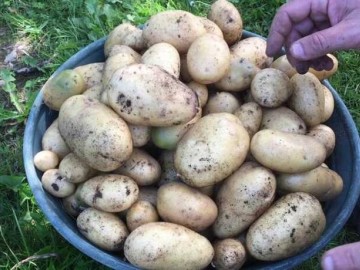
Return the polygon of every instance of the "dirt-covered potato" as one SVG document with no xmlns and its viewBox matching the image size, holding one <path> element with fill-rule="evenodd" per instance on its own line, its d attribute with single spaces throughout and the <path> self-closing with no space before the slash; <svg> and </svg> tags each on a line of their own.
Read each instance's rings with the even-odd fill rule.
<svg viewBox="0 0 360 270">
<path fill-rule="evenodd" d="M 288 60 L 286 55 L 283 55 L 281 56 L 275 60 L 274 60 L 270 66 L 272 68 L 277 69 L 283 72 L 290 78 L 297 73 L 296 69 L 292 66 Z"/>
<path fill-rule="evenodd" d="M 326 152 L 326 156 L 329 157 L 333 151 L 335 147 L 335 143 L 336 137 L 334 131 L 328 126 L 322 124 L 315 126 L 310 129 L 306 135 L 311 136 L 317 140 L 325 146 Z"/>
<path fill-rule="evenodd" d="M 162 220 L 182 225 L 198 232 L 202 231 L 212 225 L 216 218 L 218 213 L 217 207 L 214 201 L 209 197 L 197 190 L 182 183 L 174 182 L 162 185 L 159 189 L 157 196 L 157 209 Z"/>
<path fill-rule="evenodd" d="M 324 122 L 328 120 L 332 115 L 334 111 L 335 104 L 333 95 L 331 91 L 324 85 L 322 85 L 324 92 L 324 114 L 323 112 L 322 122 Z"/>
<path fill-rule="evenodd" d="M 58 169 L 50 169 L 46 171 L 45 171 L 41 179 L 42 185 L 45 190 L 51 194 L 56 197 L 63 198 L 69 196 L 74 193 L 76 188 L 75 184 L 71 183 L 72 182 L 67 181 L 66 177 L 65 177 L 61 175 L 60 174 Z"/>
<path fill-rule="evenodd" d="M 337 58 L 333 55 L 331 54 L 327 54 L 327 55 L 333 62 L 333 66 L 331 70 L 324 70 L 318 71 L 312 68 L 309 69 L 309 72 L 313 74 L 321 81 L 330 77 L 334 74 L 335 74 L 338 68 L 338 62 Z"/>
<path fill-rule="evenodd" d="M 303 74 L 305 75 L 295 74 L 291 79 L 293 86 L 293 93 L 289 100 L 288 104 L 290 109 L 294 110 L 304 121 L 309 127 L 317 125 L 321 123 L 323 119 L 324 113 L 324 104 L 325 100 L 324 95 L 324 91 L 322 85 L 318 79 L 314 75 L 310 73 Z"/>
<path fill-rule="evenodd" d="M 230 45 L 234 44 L 234 43 L 240 39 L 242 35 L 243 25 L 242 19 L 240 14 L 237 8 L 231 3 L 226 0 L 216 0 L 211 6 L 210 10 L 208 14 L 208 19 L 216 23 L 222 31 L 224 36 L 225 41 Z"/>
<path fill-rule="evenodd" d="M 140 63 L 141 61 L 141 54 L 140 54 L 136 51 L 130 47 L 126 45 L 114 45 L 110 51 L 108 57 L 111 57 L 119 53 L 122 53 L 129 54 L 134 58 L 137 63 Z"/>
<path fill-rule="evenodd" d="M 110 251 L 122 251 L 125 240 L 129 233 L 127 228 L 123 221 L 118 217 L 114 214 L 105 212 L 92 208 L 88 208 L 80 213 L 76 220 L 77 226 L 79 230 L 89 241 L 93 243 L 97 246 L 105 250 Z"/>
<path fill-rule="evenodd" d="M 83 183 L 78 195 L 81 201 L 94 208 L 107 212 L 120 212 L 129 208 L 138 198 L 139 190 L 138 186 L 134 180 L 129 177 L 121 175 L 111 174 L 106 174 L 104 175 L 100 175 L 92 178 Z"/>
<path fill-rule="evenodd" d="M 85 89 L 88 89 L 96 85 L 101 84 L 102 80 L 102 74 L 104 66 L 104 62 L 100 62 L 98 63 L 92 63 L 76 67 L 76 68 L 73 69 L 80 74 L 83 79 L 85 83 Z"/>
<path fill-rule="evenodd" d="M 178 52 L 175 47 L 168 43 L 158 43 L 153 45 L 147 50 L 143 54 L 141 58 L 141 63 L 152 65 L 156 65 L 158 66 L 177 78 L 179 78 L 180 74 L 180 56 Z"/>
<path fill-rule="evenodd" d="M 136 148 L 134 148 L 132 153 L 130 157 L 125 162 L 125 163 L 115 170 L 113 173 L 118 174 L 129 176 L 131 178 L 140 186 L 143 186 L 155 184 L 160 178 L 161 170 L 159 163 L 153 157 L 143 150 Z"/>
<path fill-rule="evenodd" d="M 259 130 L 261 123 L 263 115 L 263 112 L 261 106 L 254 102 L 249 102 L 242 105 L 237 109 L 234 111 L 234 115 L 238 117 L 240 120 L 242 124 L 247 131 L 250 137 L 250 138 Z"/>
<path fill-rule="evenodd" d="M 136 125 L 128 124 L 129 129 L 131 134 L 131 137 L 133 142 L 133 146 L 136 147 L 140 147 L 146 145 L 149 141 L 151 137 L 151 128 L 148 126 Z"/>
<path fill-rule="evenodd" d="M 194 81 L 190 81 L 192 82 L 187 83 L 187 86 L 194 91 L 197 95 L 199 100 L 200 106 L 201 107 L 205 106 L 208 100 L 208 89 L 206 85 L 198 83 Z"/>
<path fill-rule="evenodd" d="M 279 174 L 277 177 L 277 185 L 278 191 L 282 194 L 297 192 L 305 192 L 311 194 L 316 197 L 320 201 L 325 201 L 333 199 L 340 194 L 343 188 L 343 181 L 340 175 L 339 175 L 334 171 L 330 169 L 323 166 L 320 166 L 312 170 L 303 173 L 293 174 Z"/>
<path fill-rule="evenodd" d="M 246 252 L 244 247 L 242 243 L 236 239 L 227 238 L 227 239 L 220 240 L 216 241 L 213 245 L 214 251 L 215 252 L 214 257 L 212 261 L 212 265 L 217 269 L 222 270 L 238 270 L 242 267 L 246 260 Z"/>
<path fill-rule="evenodd" d="M 224 38 L 222 30 L 219 27 L 216 23 L 204 17 L 199 17 L 201 22 L 202 22 L 205 28 L 207 33 L 212 34 L 214 34 L 222 38 Z"/>
<path fill-rule="evenodd" d="M 179 10 L 172 10 L 160 12 L 154 15 L 145 23 L 143 31 L 143 37 L 148 47 L 149 47 L 157 43 L 164 42 L 171 44 L 177 49 L 180 54 L 186 53 L 190 46 L 196 38 L 206 33 L 206 29 L 200 19 L 194 15 L 188 12 Z"/>
<path fill-rule="evenodd" d="M 60 160 L 69 153 L 71 152 L 71 151 L 65 142 L 60 133 L 58 127 L 58 119 L 55 119 L 52 124 L 48 127 L 44 134 L 42 138 L 42 149 L 44 150 L 48 150 L 52 152 L 56 153 Z"/>
<path fill-rule="evenodd" d="M 136 201 L 128 210 L 126 216 L 126 223 L 128 228 L 130 232 L 134 230 L 138 227 L 144 224 L 152 222 L 155 222 L 159 220 L 159 217 L 156 209 L 154 205 L 147 201 Z"/>
<path fill-rule="evenodd" d="M 252 162 L 246 162 L 235 172 L 224 181 L 220 188 L 216 198 L 216 203 L 219 209 L 219 214 L 213 226 L 213 230 L 216 237 L 221 239 L 235 236 L 241 233 L 249 227 L 263 212 L 269 208 L 275 197 L 276 185 L 276 180 L 274 175 L 270 170 Z"/>
<path fill-rule="evenodd" d="M 199 83 L 206 84 L 210 84 L 215 82 L 221 79 L 228 71 L 230 67 L 230 52 L 229 48 L 227 44 L 223 39 L 216 35 L 212 34 L 205 34 L 195 40 L 191 45 L 187 53 L 187 65 L 189 73 L 193 80 Z"/>
<path fill-rule="evenodd" d="M 39 152 L 34 156 L 34 164 L 37 169 L 43 172 L 44 172 L 50 169 L 55 169 L 59 163 L 59 159 L 56 153 L 53 152 L 48 150 L 44 150 Z"/>
<path fill-rule="evenodd" d="M 60 133 L 69 147 L 75 155 L 81 159 L 91 167 L 100 171 L 111 171 L 119 167 L 123 162 L 129 158 L 132 152 L 132 142 L 131 135 L 126 123 L 113 111 L 105 105 L 94 99 L 90 99 L 82 95 L 78 95 L 70 98 L 64 103 L 60 110 L 58 124 Z"/>
<path fill-rule="evenodd" d="M 289 99 L 293 92 L 293 87 L 287 75 L 283 72 L 279 70 L 271 68 L 267 68 L 258 72 L 254 77 L 251 83 L 251 94 L 255 101 L 262 106 L 271 108 L 278 107 Z"/>
<path fill-rule="evenodd" d="M 178 144 L 175 153 L 175 167 L 182 180 L 189 185 L 195 187 L 202 187 L 215 184 L 223 180 L 238 168 L 244 161 L 249 149 L 249 135 L 242 125 L 240 120 L 234 115 L 227 113 L 214 113 L 203 117 L 184 135 Z"/>
<path fill-rule="evenodd" d="M 250 145 L 251 152 L 255 159 L 264 166 L 277 172 L 290 173 L 297 173 L 307 171 L 318 167 L 326 158 L 326 150 L 323 144 L 310 136 L 279 131 L 268 129 L 261 130 L 254 135 L 251 141 L 251 147 Z"/>
<path fill-rule="evenodd" d="M 145 269 L 171 270 L 190 269 L 203 269 L 209 265 L 214 255 L 214 251 L 212 245 L 206 238 L 195 232 L 183 226 L 165 222 L 155 222 L 143 225 L 134 230 L 126 239 L 124 249 L 125 256 L 130 263 L 137 267 Z"/>
<path fill-rule="evenodd" d="M 247 249 L 252 256 L 259 260 L 266 261 L 274 261 L 290 257 L 302 251 L 318 240 L 325 228 L 326 219 L 320 203 L 316 198 L 306 193 L 299 192 L 289 194 L 281 198 L 272 205 L 249 229 L 246 238 L 246 245 Z"/>
<path fill-rule="evenodd" d="M 97 84 L 89 88 L 84 92 L 82 94 L 87 97 L 90 98 L 92 98 L 101 101 L 101 96 L 103 92 L 103 85 L 101 84 Z"/>
<path fill-rule="evenodd" d="M 68 69 L 62 71 L 54 76 L 50 77 L 43 87 L 42 89 L 44 102 L 49 108 L 54 110 L 59 111 L 62 105 L 69 97 L 83 93 L 86 89 L 85 82 L 80 73 L 74 70 Z"/>
<path fill-rule="evenodd" d="M 59 167 L 59 171 L 61 175 L 66 177 L 69 182 L 75 183 L 79 183 L 83 182 L 87 180 L 96 174 L 96 170 L 92 168 L 83 161 L 77 157 L 74 153 L 70 153 L 60 162 Z"/>
<path fill-rule="evenodd" d="M 286 107 L 282 106 L 281 107 L 270 109 L 263 109 L 263 115 L 261 123 L 261 129 L 270 129 L 299 134 L 305 134 L 307 130 L 305 122 L 293 111 Z"/>
<path fill-rule="evenodd" d="M 210 114 L 213 113 L 219 113 L 224 112 L 229 113 L 233 113 L 239 108 L 241 104 L 239 100 L 236 96 L 229 92 L 218 92 L 215 94 L 210 96 L 207 103 L 204 108 L 204 115 Z"/>
<path fill-rule="evenodd" d="M 166 126 L 177 125 L 186 123 L 192 119 L 198 111 L 199 103 L 196 94 L 188 87 L 180 81 L 159 67 L 145 64 L 135 64 L 118 70 L 114 73 L 107 89 L 109 102 L 110 106 L 126 121 L 131 124 L 154 126 Z"/>
</svg>

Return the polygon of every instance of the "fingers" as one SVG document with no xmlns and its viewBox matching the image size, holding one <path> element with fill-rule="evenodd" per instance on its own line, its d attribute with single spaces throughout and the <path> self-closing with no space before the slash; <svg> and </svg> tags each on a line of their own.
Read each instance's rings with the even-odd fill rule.
<svg viewBox="0 0 360 270">
<path fill-rule="evenodd" d="M 353 270 L 360 269 L 360 258 L 359 254 L 360 250 L 360 241 L 355 243 L 349 244 L 337 247 L 330 250 L 325 253 L 322 258 L 321 264 L 323 270 Z"/>
</svg>

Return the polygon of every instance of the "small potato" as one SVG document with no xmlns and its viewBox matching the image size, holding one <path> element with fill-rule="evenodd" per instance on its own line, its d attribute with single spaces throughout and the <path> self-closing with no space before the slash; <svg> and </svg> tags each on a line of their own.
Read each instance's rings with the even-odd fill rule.
<svg viewBox="0 0 360 270">
<path fill-rule="evenodd" d="M 101 100 L 101 96 L 103 92 L 103 86 L 102 84 L 98 84 L 88 88 L 84 93 L 83 91 L 83 95 L 89 98 L 92 98 L 100 101 Z"/>
<path fill-rule="evenodd" d="M 282 71 L 270 68 L 266 68 L 258 72 L 253 79 L 251 83 L 251 94 L 255 101 L 262 106 L 272 108 L 277 107 L 287 101 L 292 94 L 293 90 L 293 87 L 287 75 L 284 73 Z"/>
<path fill-rule="evenodd" d="M 230 51 L 225 41 L 221 38 L 216 35 L 210 34 L 205 34 L 195 40 L 191 45 L 188 51 L 187 56 L 187 62 L 189 73 L 194 80 L 199 83 L 206 84 L 210 84 L 215 82 L 223 78 L 228 71 L 230 67 Z"/>
<path fill-rule="evenodd" d="M 83 79 L 85 83 L 85 89 L 88 89 L 96 85 L 101 84 L 102 80 L 102 76 L 104 65 L 103 61 L 98 63 L 93 63 L 80 66 L 74 68 L 74 72 L 75 71 L 79 73 Z"/>
<path fill-rule="evenodd" d="M 290 78 L 297 73 L 296 69 L 292 66 L 288 60 L 286 55 L 283 55 L 281 56 L 275 60 L 274 60 L 270 66 L 272 68 L 279 70 L 283 72 Z"/>
<path fill-rule="evenodd" d="M 315 126 L 310 129 L 306 135 L 311 136 L 317 140 L 325 146 L 326 152 L 326 156 L 329 157 L 333 151 L 335 147 L 335 141 L 336 139 L 334 131 L 328 126 L 322 124 Z"/>
<path fill-rule="evenodd" d="M 249 102 L 242 105 L 237 109 L 234 111 L 234 115 L 238 117 L 240 120 L 242 124 L 249 134 L 250 138 L 259 130 L 263 115 L 263 112 L 261 108 L 257 103 L 253 102 Z"/>
<path fill-rule="evenodd" d="M 211 264 L 217 269 L 222 270 L 239 270 L 246 261 L 246 252 L 244 247 L 242 243 L 235 239 L 228 238 L 223 240 L 216 241 L 213 245 L 215 254 Z"/>
<path fill-rule="evenodd" d="M 152 65 L 156 65 L 158 66 L 177 78 L 179 78 L 180 74 L 180 56 L 178 52 L 175 47 L 168 43 L 158 43 L 153 45 L 146 51 L 144 53 L 141 58 L 141 63 Z"/>
<path fill-rule="evenodd" d="M 134 148 L 132 153 L 128 160 L 126 160 L 124 164 L 112 172 L 118 174 L 125 175 L 132 178 L 139 186 L 143 186 L 155 184 L 160 178 L 161 170 L 159 163 L 150 155 L 143 150 Z"/>
<path fill-rule="evenodd" d="M 140 63 L 141 61 L 141 55 L 133 49 L 131 47 L 124 45 L 114 45 L 110 51 L 108 57 L 111 57 L 119 53 L 122 53 L 129 54 L 134 58 L 137 63 Z"/>
<path fill-rule="evenodd" d="M 135 266 L 144 269 L 171 270 L 190 269 L 203 269 L 209 265 L 214 255 L 214 251 L 212 245 L 206 238 L 195 232 L 187 228 L 180 225 L 164 222 L 153 222 L 141 226 L 131 232 L 125 242 L 124 251 L 126 259 Z"/>
<path fill-rule="evenodd" d="M 87 180 L 96 174 L 96 170 L 95 170 L 89 166 L 83 161 L 76 156 L 75 154 L 71 153 L 64 157 L 59 166 L 59 173 L 63 176 L 67 178 L 67 181 L 74 183 L 79 183 L 83 182 Z"/>
<path fill-rule="evenodd" d="M 324 115 L 324 103 L 325 101 L 323 88 L 320 82 L 314 75 L 310 73 L 303 74 L 305 75 L 295 74 L 291 79 L 293 86 L 293 93 L 288 103 L 289 108 L 295 111 L 304 121 L 308 127 L 317 125 L 321 123 Z"/>
<path fill-rule="evenodd" d="M 211 6 L 210 10 L 208 14 L 208 19 L 216 23 L 223 32 L 225 41 L 230 45 L 234 44 L 234 43 L 240 39 L 242 35 L 243 25 L 242 19 L 240 14 L 237 8 L 231 3 L 225 0 L 216 0 Z"/>
<path fill-rule="evenodd" d="M 272 205 L 249 229 L 246 238 L 246 245 L 247 249 L 252 256 L 259 260 L 266 261 L 272 261 L 279 260 L 290 257 L 301 252 L 319 239 L 325 228 L 326 219 L 320 203 L 316 198 L 306 193 L 299 192 L 289 194 L 281 198 Z"/>
<path fill-rule="evenodd" d="M 56 197 L 63 198 L 69 196 L 75 192 L 75 188 L 76 188 L 75 184 L 71 183 L 67 181 L 66 177 L 61 176 L 58 169 L 52 169 L 45 171 L 41 179 L 42 185 L 45 190 L 51 194 Z"/>
<path fill-rule="evenodd" d="M 281 106 L 277 108 L 271 109 L 263 109 L 263 117 L 261 123 L 261 129 L 269 129 L 276 130 L 298 134 L 305 134 L 307 130 L 305 122 L 293 111 L 286 107 Z"/>
<path fill-rule="evenodd" d="M 163 220 L 184 226 L 198 232 L 206 229 L 215 221 L 218 211 L 216 204 L 212 199 L 199 191 L 182 183 L 172 182 L 161 186 L 158 191 L 157 200 L 157 209 L 160 216 Z"/>
<path fill-rule="evenodd" d="M 140 147 L 146 145 L 149 141 L 151 137 L 151 128 L 147 126 L 136 125 L 128 124 L 129 129 L 131 134 L 131 137 L 133 142 L 133 146 L 136 147 Z"/>
<path fill-rule="evenodd" d="M 324 145 L 310 136 L 285 132 L 267 129 L 258 132 L 252 137 L 250 149 L 252 154 L 259 163 L 268 168 L 279 172 L 288 173 L 297 173 L 307 171 L 316 168 L 322 163 L 323 163 L 326 157 L 326 151 Z"/>
<path fill-rule="evenodd" d="M 206 85 L 198 83 L 194 81 L 192 81 L 188 83 L 187 86 L 194 91 L 197 95 L 199 100 L 200 106 L 200 107 L 204 107 L 206 104 L 208 100 L 208 89 Z"/>
<path fill-rule="evenodd" d="M 85 82 L 80 73 L 74 70 L 67 69 L 49 78 L 45 84 L 42 89 L 44 102 L 49 108 L 54 110 L 59 111 L 62 105 L 69 97 L 83 93 L 86 89 Z"/>
<path fill-rule="evenodd" d="M 159 217 L 155 207 L 149 202 L 147 201 L 136 201 L 128 210 L 126 216 L 126 223 L 128 228 L 130 232 L 134 230 L 138 227 L 144 224 L 152 222 L 155 222 L 159 220 Z"/>
<path fill-rule="evenodd" d="M 331 54 L 327 54 L 328 57 L 332 60 L 333 64 L 333 65 L 332 69 L 328 71 L 329 70 L 324 70 L 318 71 L 312 68 L 309 69 L 309 72 L 313 74 L 321 81 L 330 77 L 334 74 L 335 74 L 338 68 L 338 62 L 337 58 L 333 55 Z"/>
<path fill-rule="evenodd" d="M 204 108 L 204 115 L 210 114 L 213 113 L 220 113 L 222 112 L 233 113 L 239 108 L 241 104 L 238 99 L 238 98 L 233 95 L 232 93 L 226 92 L 218 92 L 214 95 L 210 96 L 208 101 Z"/>
<path fill-rule="evenodd" d="M 111 213 L 107 213 L 93 208 L 88 208 L 78 215 L 76 223 L 80 233 L 84 235 L 89 241 L 93 243 L 97 246 L 105 250 L 110 251 L 122 251 L 125 240 L 129 233 L 124 223 L 115 215 Z"/>
<path fill-rule="evenodd" d="M 120 212 L 129 208 L 138 198 L 139 189 L 135 181 L 129 177 L 121 175 L 111 174 L 107 174 L 94 177 L 84 182 L 79 192 L 79 198 L 88 205 L 102 211 L 109 212 Z"/>
<path fill-rule="evenodd" d="M 159 163 L 162 169 L 162 171 L 159 182 L 158 181 L 158 186 L 171 182 L 182 182 L 180 177 L 179 177 L 177 172 L 175 168 L 174 160 L 174 156 L 175 152 L 173 151 L 172 151 L 165 150 L 161 152 L 159 159 Z"/>
<path fill-rule="evenodd" d="M 334 111 L 334 108 L 335 104 L 333 95 L 331 91 L 324 85 L 322 85 L 324 92 L 324 111 L 322 119 L 322 122 L 329 120 Z"/>
<path fill-rule="evenodd" d="M 42 138 L 42 149 L 44 150 L 48 150 L 57 154 L 57 155 L 60 160 L 65 156 L 71 152 L 71 151 L 60 134 L 58 126 L 58 119 L 55 119 L 53 123 L 48 127 L 44 134 Z"/>
<path fill-rule="evenodd" d="M 222 30 L 219 27 L 216 23 L 204 17 L 199 17 L 205 28 L 207 33 L 214 34 L 222 38 L 224 38 Z"/>
<path fill-rule="evenodd" d="M 181 55 L 180 56 L 180 72 L 181 80 L 185 83 L 189 83 L 193 80 L 189 72 L 188 68 L 187 59 L 187 55 L 185 54 Z"/>
<path fill-rule="evenodd" d="M 138 201 L 146 201 L 150 202 L 153 206 L 156 206 L 157 198 L 157 189 L 156 187 L 146 186 L 140 186 L 139 188 L 139 192 Z"/>
<path fill-rule="evenodd" d="M 316 197 L 320 201 L 325 201 L 333 199 L 340 194 L 343 188 L 343 181 L 340 175 L 339 175 L 334 171 L 330 169 L 323 166 L 320 166 L 314 169 L 303 173 L 293 174 L 279 174 L 277 177 L 277 185 L 278 191 L 282 194 L 297 192 L 305 192 L 310 194 Z"/>
<path fill-rule="evenodd" d="M 62 204 L 66 212 L 70 215 L 74 217 L 76 217 L 84 210 L 89 207 L 80 201 L 77 197 L 76 192 L 71 195 L 62 199 Z"/>
<path fill-rule="evenodd" d="M 44 150 L 39 152 L 34 156 L 34 164 L 37 169 L 43 172 L 44 172 L 50 169 L 55 169 L 59 163 L 59 159 L 55 152 Z"/>
</svg>

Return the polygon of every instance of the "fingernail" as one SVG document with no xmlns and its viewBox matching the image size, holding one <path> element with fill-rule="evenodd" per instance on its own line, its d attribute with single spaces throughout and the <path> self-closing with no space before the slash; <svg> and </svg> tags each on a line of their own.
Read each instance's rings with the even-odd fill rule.
<svg viewBox="0 0 360 270">
<path fill-rule="evenodd" d="M 323 270 L 333 270 L 334 268 L 333 260 L 331 256 L 327 256 L 323 259 L 322 266 Z"/>
<path fill-rule="evenodd" d="M 291 47 L 291 53 L 293 57 L 294 55 L 294 57 L 299 59 L 303 59 L 305 55 L 304 50 L 301 44 L 297 43 L 294 43 Z"/>
</svg>

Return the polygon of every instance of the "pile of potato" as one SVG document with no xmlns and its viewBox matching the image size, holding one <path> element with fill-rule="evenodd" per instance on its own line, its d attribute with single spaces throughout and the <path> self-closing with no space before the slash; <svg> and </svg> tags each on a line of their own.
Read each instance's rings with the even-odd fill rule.
<svg viewBox="0 0 360 270">
<path fill-rule="evenodd" d="M 34 157 L 34 165 L 44 173 L 41 180 L 45 190 L 62 199 L 65 210 L 76 219 L 79 230 L 87 239 L 104 250 L 124 253 L 126 260 L 142 269 L 202 269 L 211 264 L 217 269 L 240 269 L 246 260 L 274 261 L 294 256 L 318 240 L 327 223 L 320 203 L 334 198 L 342 191 L 343 182 L 340 176 L 323 164 L 335 147 L 335 135 L 331 128 L 323 124 L 331 115 L 334 109 L 333 95 L 320 81 L 332 75 L 337 70 L 337 60 L 333 56 L 334 70 L 317 72 L 313 70 L 304 75 L 297 74 L 284 55 L 274 61 L 265 55 L 266 41 L 257 37 L 241 39 L 243 24 L 238 10 L 226 0 L 218 0 L 212 5 L 207 18 L 198 17 L 190 13 L 178 10 L 161 12 L 151 17 L 142 29 L 127 23 L 120 24 L 109 35 L 104 45 L 105 63 L 94 63 L 66 70 L 48 80 L 43 89 L 44 102 L 49 108 L 59 111 L 59 116 L 46 131 L 42 139 L 43 150 Z"/>
</svg>

